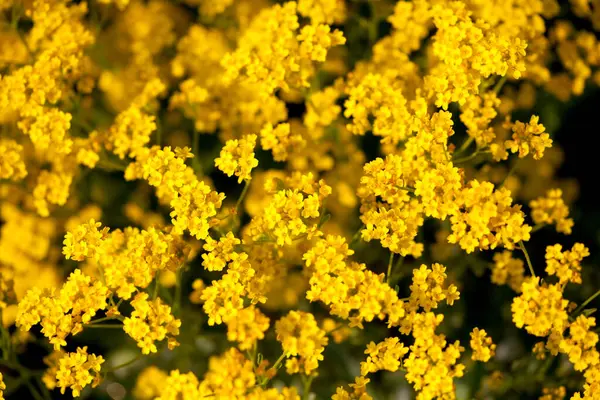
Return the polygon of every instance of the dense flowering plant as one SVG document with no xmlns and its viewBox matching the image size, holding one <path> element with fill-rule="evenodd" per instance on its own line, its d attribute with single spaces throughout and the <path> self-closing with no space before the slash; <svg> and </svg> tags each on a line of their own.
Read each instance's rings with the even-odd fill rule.
<svg viewBox="0 0 600 400">
<path fill-rule="evenodd" d="M 372 0 L 88 0 L 0 0 L 0 399 L 98 398 L 151 400 L 242 399 L 300 400 L 437 399 L 600 399 L 600 358 L 595 315 L 600 286 L 588 263 L 589 244 L 567 240 L 576 228 L 571 205 L 577 194 L 577 182 L 555 176 L 564 156 L 555 138 L 557 118 L 544 119 L 543 104 L 563 104 L 600 83 L 600 1 L 596 0 Z"/>
</svg>

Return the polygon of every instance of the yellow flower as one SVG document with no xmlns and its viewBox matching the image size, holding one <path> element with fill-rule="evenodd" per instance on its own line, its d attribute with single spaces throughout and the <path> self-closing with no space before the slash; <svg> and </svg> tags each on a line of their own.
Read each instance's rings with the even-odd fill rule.
<svg viewBox="0 0 600 400">
<path fill-rule="evenodd" d="M 551 329 L 561 331 L 567 326 L 568 320 L 568 315 L 566 309 L 569 300 L 563 299 L 562 289 L 557 285 L 539 284 L 539 278 L 532 277 L 525 280 L 522 285 L 522 294 L 518 297 L 514 298 L 511 308 L 513 316 L 513 321 L 517 327 L 526 329 L 532 335 L 543 337 L 548 335 Z"/>
<path fill-rule="evenodd" d="M 10 179 L 16 181 L 23 179 L 27 174 L 27 169 L 24 161 L 23 146 L 17 143 L 16 141 L 8 139 L 0 138 L 0 179 Z"/>
<path fill-rule="evenodd" d="M 475 328 L 470 334 L 471 339 L 470 341 L 470 345 L 473 352 L 471 358 L 474 360 L 485 362 L 489 361 L 491 357 L 493 357 L 495 353 L 496 345 L 492 341 L 492 340 L 483 329 Z"/>
<path fill-rule="evenodd" d="M 274 161 L 286 161 L 292 151 L 296 151 L 305 145 L 305 141 L 300 135 L 291 133 L 290 123 L 282 123 L 273 128 L 272 124 L 268 124 L 260 131 L 261 145 L 265 150 L 272 150 Z"/>
<path fill-rule="evenodd" d="M 255 386 L 257 382 L 251 361 L 246 358 L 240 351 L 235 348 L 230 348 L 221 355 L 210 357 L 208 364 L 208 369 L 200 386 L 200 393 L 208 397 L 211 395 L 217 398 L 241 398 Z M 201 396 L 191 398 L 203 398 Z"/>
<path fill-rule="evenodd" d="M 581 263 L 583 259 L 589 255 L 589 249 L 581 243 L 575 243 L 570 251 L 568 250 L 561 253 L 562 247 L 559 243 L 546 248 L 546 272 L 550 275 L 556 275 L 559 279 L 561 284 L 571 282 L 581 284 L 582 282 L 580 272 L 582 267 Z"/>
<path fill-rule="evenodd" d="M 443 286 L 447 277 L 445 272 L 446 268 L 440 264 L 433 264 L 429 270 L 426 265 L 422 265 L 419 269 L 414 268 L 412 283 L 410 287 L 411 293 L 406 306 L 408 312 L 418 311 L 419 306 L 428 312 L 437 307 L 438 303 L 445 300 L 448 305 L 452 305 L 460 296 L 456 286 L 451 284 L 446 287 Z"/>
<path fill-rule="evenodd" d="M 251 180 L 251 170 L 258 165 L 258 161 L 254 156 L 254 149 L 257 137 L 256 135 L 247 135 L 241 139 L 228 140 L 222 149 L 219 157 L 215 159 L 215 166 L 220 170 L 229 176 L 234 175 L 238 177 L 238 183 L 245 181 Z"/>
<path fill-rule="evenodd" d="M 6 386 L 3 380 L 3 376 L 1 372 L 0 375 L 0 400 L 4 400 L 3 391 L 6 390 Z"/>
<path fill-rule="evenodd" d="M 408 353 L 408 349 L 401 343 L 397 337 L 390 337 L 377 344 L 370 342 L 367 346 L 365 352 L 368 356 L 366 361 L 361 363 L 361 375 L 366 376 L 367 374 L 376 372 L 380 370 L 385 370 L 393 372 L 397 371 L 400 367 L 402 358 Z"/>
<path fill-rule="evenodd" d="M 133 390 L 133 396 L 139 400 L 152 400 L 158 397 L 163 390 L 165 382 L 168 380 L 168 376 L 166 372 L 152 365 L 151 366 L 144 368 L 137 377 L 135 386 Z"/>
<path fill-rule="evenodd" d="M 523 260 L 512 257 L 512 253 L 507 250 L 499 253 L 495 253 L 493 257 L 492 274 L 491 278 L 492 282 L 498 285 L 503 285 L 507 284 L 515 291 L 520 293 L 522 282 L 523 284 L 525 268 Z"/>
<path fill-rule="evenodd" d="M 511 140 L 505 141 L 505 147 L 513 153 L 517 153 L 521 159 L 531 153 L 534 159 L 538 160 L 543 157 L 545 149 L 551 147 L 553 142 L 549 137 L 549 134 L 545 132 L 545 127 L 538 123 L 540 117 L 536 116 L 532 116 L 528 124 L 518 121 L 513 124 L 507 122 L 507 127 L 512 127 L 513 134 Z"/>
<path fill-rule="evenodd" d="M 290 311 L 287 315 L 278 320 L 275 325 L 275 330 L 277 335 L 277 339 L 281 344 L 285 355 L 288 359 L 286 363 L 287 372 L 291 374 L 296 373 L 302 373 L 308 375 L 318 367 L 318 362 L 323 359 L 322 353 L 328 341 L 325 331 L 320 328 L 312 314 L 300 311 Z"/>
<path fill-rule="evenodd" d="M 596 325 L 595 318 L 580 315 L 569 326 L 569 335 L 561 340 L 559 346 L 560 352 L 567 354 L 570 362 L 574 365 L 574 369 L 578 371 L 583 371 L 592 366 L 596 366 L 600 364 L 600 355 L 596 349 L 596 345 L 599 339 L 598 334 L 591 329 Z"/>
<path fill-rule="evenodd" d="M 169 348 L 173 348 L 178 344 L 175 338 L 179 333 L 179 328 L 182 322 L 172 316 L 171 307 L 165 304 L 158 298 L 152 301 L 148 301 L 148 293 L 138 293 L 131 302 L 133 309 L 131 316 L 124 319 L 123 324 L 124 331 L 135 340 L 141 349 L 143 354 L 153 353 L 157 352 L 156 342 L 168 339 Z"/>
<path fill-rule="evenodd" d="M 536 225 L 552 224 L 556 224 L 556 230 L 559 232 L 570 235 L 574 221 L 569 217 L 569 210 L 562 197 L 562 190 L 558 189 L 551 189 L 543 196 L 531 201 L 529 205 L 532 210 L 531 213 L 531 217 Z"/>
<path fill-rule="evenodd" d="M 78 397 L 85 386 L 92 384 L 92 388 L 100 384 L 101 375 L 99 374 L 101 366 L 104 361 L 103 357 L 87 353 L 87 347 L 77 348 L 77 353 L 66 353 L 58 362 L 58 367 L 56 375 L 57 386 L 61 389 L 61 393 L 64 394 L 67 388 L 71 388 L 73 397 Z"/>
<path fill-rule="evenodd" d="M 238 346 L 240 350 L 249 350 L 255 345 L 258 340 L 262 340 L 269 327 L 269 318 L 264 315 L 256 306 L 249 306 L 239 311 L 235 318 L 229 318 L 226 320 L 227 328 L 227 337 L 229 341 L 234 341 L 239 343 Z"/>
</svg>

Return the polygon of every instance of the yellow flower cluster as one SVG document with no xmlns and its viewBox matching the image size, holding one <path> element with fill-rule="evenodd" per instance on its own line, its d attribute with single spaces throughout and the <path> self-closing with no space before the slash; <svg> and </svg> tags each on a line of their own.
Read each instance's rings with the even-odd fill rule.
<svg viewBox="0 0 600 400">
<path fill-rule="evenodd" d="M 551 328 L 561 332 L 568 324 L 568 316 L 566 308 L 568 304 L 568 300 L 564 299 L 562 290 L 558 284 L 552 284 L 540 283 L 539 278 L 530 277 L 526 279 L 521 286 L 522 293 L 519 297 L 515 297 L 511 306 L 515 325 L 520 328 L 524 327 L 532 335 L 543 337 L 549 335 Z"/>
<path fill-rule="evenodd" d="M 99 281 L 91 278 L 77 269 L 68 278 L 59 291 L 51 290 L 42 290 L 35 288 L 29 290 L 20 303 L 16 321 L 17 326 L 23 330 L 29 331 L 32 326 L 39 323 L 42 327 L 42 332 L 54 346 L 55 351 L 67 345 L 66 338 L 69 334 L 77 334 L 83 330 L 83 325 L 90 322 L 97 312 L 106 308 L 109 291 L 107 287 Z"/>
<path fill-rule="evenodd" d="M 576 182 L 556 176 L 564 157 L 555 133 L 565 127 L 546 115 L 559 115 L 575 102 L 559 105 L 600 83 L 600 0 L 511 0 L 429 0 L 360 2 L 341 0 L 97 0 L 0 0 L 0 400 L 6 396 L 51 398 L 53 389 L 76 397 L 95 387 L 93 396 L 162 400 L 201 399 L 294 400 L 330 397 L 334 400 L 366 400 L 398 389 L 399 381 L 385 376 L 393 372 L 412 387 L 416 400 L 456 399 L 462 391 L 476 398 L 520 397 L 597 399 L 600 392 L 600 359 L 594 302 L 600 294 L 583 260 L 591 254 L 585 243 L 545 245 L 545 269 L 538 265 L 537 232 L 551 224 L 564 235 L 573 232 Z M 509 286 L 489 294 L 495 299 L 513 295 L 509 315 L 502 304 L 487 312 L 500 324 L 506 318 L 540 341 L 515 363 L 488 363 L 488 377 L 473 380 L 472 361 L 490 362 L 497 345 L 507 339 L 492 326 L 470 331 L 470 353 L 453 337 L 467 337 L 479 291 L 472 288 L 485 274 L 493 284 Z M 127 380 L 137 374 L 136 388 L 122 396 L 120 384 L 99 385 L 102 376 L 126 367 Z M 356 349 L 365 349 L 358 373 L 330 374 L 336 362 L 348 363 Z M 141 354 L 126 363 L 114 363 L 128 347 Z M 85 344 L 93 338 L 106 354 L 90 354 Z M 237 198 L 225 174 L 244 184 Z M 334 391 L 328 378 L 349 379 Z M 29 370 L 43 361 L 45 370 Z M 106 358 L 112 369 L 101 372 Z M 110 334 L 89 335 L 107 328 Z"/>
<path fill-rule="evenodd" d="M 4 139 L 0 139 L 0 179 L 9 179 L 17 181 L 23 179 L 27 174 L 26 166 L 23 158 L 23 146 L 13 140 Z"/>
<path fill-rule="evenodd" d="M 186 149 L 175 149 L 175 153 L 170 147 L 162 148 L 155 146 L 150 149 L 146 148 L 138 153 L 135 161 L 129 165 L 125 173 L 125 179 L 130 180 L 143 178 L 151 185 L 157 188 L 159 196 L 164 196 L 168 199 L 173 210 L 171 214 L 174 234 L 182 234 L 187 230 L 198 239 L 204 239 L 208 236 L 209 220 L 217 214 L 225 195 L 214 191 L 207 185 L 196 177 L 191 167 L 186 166 L 184 162 L 189 155 Z"/>
<path fill-rule="evenodd" d="M 57 386 L 61 389 L 61 393 L 64 394 L 67 388 L 71 388 L 73 397 L 78 397 L 84 387 L 90 384 L 94 387 L 100 383 L 101 377 L 99 373 L 104 360 L 102 356 L 87 353 L 87 347 L 77 348 L 76 353 L 67 353 L 58 360 L 58 364 L 56 376 Z"/>
<path fill-rule="evenodd" d="M 272 150 L 274 161 L 286 161 L 293 150 L 304 146 L 305 142 L 301 135 L 291 133 L 291 128 L 289 123 L 283 123 L 274 127 L 270 124 L 268 124 L 260 131 L 261 145 L 265 150 Z"/>
<path fill-rule="evenodd" d="M 6 390 L 6 386 L 4 382 L 2 373 L 0 373 L 0 399 L 4 400 L 4 398 L 3 391 Z"/>
<path fill-rule="evenodd" d="M 239 140 L 231 140 L 227 141 L 221 152 L 219 157 L 215 159 L 215 166 L 224 173 L 229 176 L 234 175 L 238 177 L 238 183 L 251 179 L 251 170 L 258 165 L 258 161 L 254 156 L 254 148 L 256 144 L 257 135 L 248 135 Z"/>
<path fill-rule="evenodd" d="M 521 286 L 525 277 L 524 276 L 525 270 L 523 261 L 513 257 L 511 251 L 502 251 L 504 252 L 495 253 L 493 259 L 494 263 L 492 266 L 492 274 L 491 278 L 492 282 L 498 285 L 504 285 L 508 284 L 514 291 L 519 292 L 521 291 Z"/>
<path fill-rule="evenodd" d="M 298 373 L 309 375 L 318 367 L 318 362 L 323 359 L 322 353 L 328 342 L 325 331 L 320 328 L 312 314 L 300 311 L 290 311 L 287 315 L 278 320 L 275 324 L 275 330 L 277 335 L 277 339 L 281 344 L 285 355 L 288 359 L 286 363 L 287 372 L 291 374 Z"/>
<path fill-rule="evenodd" d="M 66 232 L 63 251 L 67 259 L 72 259 L 80 261 L 87 259 L 95 262 L 105 284 L 120 297 L 127 300 L 139 289 L 143 289 L 149 286 L 153 278 L 161 271 L 168 270 L 174 272 L 183 264 L 190 250 L 188 245 L 177 235 L 160 231 L 155 228 L 140 230 L 136 228 L 127 228 L 123 231 L 117 230 L 110 232 L 106 227 L 99 230 L 101 223 L 92 220 L 87 223 L 77 226 L 73 232 Z"/>
<path fill-rule="evenodd" d="M 303 88 L 309 86 L 309 79 L 316 73 L 312 62 L 324 62 L 328 51 L 332 47 L 344 44 L 345 40 L 341 31 L 337 30 L 331 31 L 330 25 L 313 23 L 301 27 L 297 14 L 297 2 L 291 1 L 281 5 L 276 5 L 261 11 L 239 39 L 237 49 L 232 53 L 226 54 L 222 60 L 222 64 L 226 69 L 226 80 L 240 80 L 258 84 L 258 89 L 261 94 L 269 95 L 278 88 L 286 90 Z M 268 24 L 262 23 L 269 20 Z"/>
<path fill-rule="evenodd" d="M 471 358 L 474 360 L 485 362 L 489 361 L 495 354 L 496 345 L 492 343 L 492 339 L 488 336 L 486 331 L 482 329 L 476 328 L 470 333 L 471 340 L 470 341 L 470 346 L 473 352 Z"/>
<path fill-rule="evenodd" d="M 403 364 L 407 371 L 406 378 L 418 392 L 416 398 L 420 400 L 438 398 L 454 398 L 455 391 L 453 379 L 463 376 L 464 365 L 457 363 L 464 348 L 457 341 L 449 345 L 444 335 L 435 333 L 436 329 L 443 320 L 443 316 L 429 312 L 415 314 L 411 322 L 414 342 L 409 348 L 409 353 Z"/>
<path fill-rule="evenodd" d="M 133 308 L 131 315 L 123 320 L 123 328 L 126 333 L 134 339 L 142 350 L 142 354 L 157 353 L 157 348 L 155 343 L 167 339 L 169 348 L 173 348 L 179 344 L 174 337 L 178 335 L 181 321 L 173 317 L 171 311 L 171 307 L 162 303 L 159 298 L 149 302 L 147 293 L 139 293 L 132 299 L 131 304 Z"/>
<path fill-rule="evenodd" d="M 501 245 L 510 250 L 520 241 L 527 241 L 530 237 L 531 227 L 524 223 L 524 215 L 520 206 L 511 204 L 510 191 L 504 188 L 495 191 L 492 183 L 486 182 L 480 182 L 473 180 L 460 194 L 457 202 L 461 209 L 460 213 L 451 217 L 452 231 L 448 238 L 449 243 L 457 243 L 468 253 L 473 252 L 476 248 L 485 249 L 494 248 Z"/>
<path fill-rule="evenodd" d="M 565 284 L 568 282 L 572 282 L 580 285 L 582 281 L 580 273 L 582 260 L 590 254 L 588 248 L 581 243 L 575 243 L 570 251 L 569 250 L 562 252 L 562 246 L 558 244 L 546 247 L 546 272 L 550 275 L 554 275 L 558 277 L 561 284 Z"/>
<path fill-rule="evenodd" d="M 575 222 L 570 218 L 568 218 L 569 214 L 568 206 L 564 203 L 562 190 L 558 189 L 553 189 L 548 191 L 546 195 L 531 201 L 529 205 L 531 209 L 531 216 L 535 225 L 556 224 L 556 231 L 566 234 L 571 234 L 572 228 Z"/>
<path fill-rule="evenodd" d="M 410 287 L 411 293 L 407 303 L 406 307 L 409 312 L 413 312 L 421 308 L 428 312 L 438 307 L 438 303 L 445 301 L 449 305 L 453 305 L 454 301 L 458 300 L 460 295 L 456 286 L 452 284 L 445 288 L 443 285 L 447 277 L 445 272 L 446 268 L 440 264 L 433 264 L 430 269 L 423 265 L 418 269 L 413 269 L 413 274 L 412 283 Z"/>
<path fill-rule="evenodd" d="M 331 314 L 349 320 L 351 326 L 363 327 L 363 322 L 371 322 L 376 316 L 380 319 L 389 318 L 388 324 L 396 327 L 405 314 L 403 302 L 399 300 L 397 293 L 384 282 L 382 275 L 378 275 L 367 269 L 365 265 L 354 262 L 347 262 L 346 258 L 354 253 L 342 237 L 329 235 L 324 238 L 319 239 L 315 244 L 303 257 L 307 268 L 311 272 L 310 288 L 306 293 L 306 298 L 311 301 L 320 301 L 329 306 Z"/>
<path fill-rule="evenodd" d="M 532 116 L 529 122 L 525 123 L 518 121 L 513 124 L 509 124 L 513 130 L 512 139 L 505 142 L 505 147 L 513 153 L 518 153 L 519 158 L 522 158 L 530 154 L 537 160 L 541 159 L 543 157 L 545 149 L 552 147 L 552 141 L 549 137 L 549 134 L 545 132 L 545 127 L 538 123 L 540 117 L 536 116 Z"/>
<path fill-rule="evenodd" d="M 361 363 L 361 375 L 366 376 L 367 374 L 376 372 L 380 370 L 385 370 L 393 372 L 397 371 L 400 367 L 402 358 L 408 353 L 408 349 L 401 343 L 397 337 L 393 337 L 387 338 L 382 342 L 377 344 L 373 342 L 369 343 L 365 352 L 368 356 L 366 361 Z"/>
</svg>

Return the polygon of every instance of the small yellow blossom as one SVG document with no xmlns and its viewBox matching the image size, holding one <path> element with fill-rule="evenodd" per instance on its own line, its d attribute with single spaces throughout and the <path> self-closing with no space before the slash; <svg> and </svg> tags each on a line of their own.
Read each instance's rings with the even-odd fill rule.
<svg viewBox="0 0 600 400">
<path fill-rule="evenodd" d="M 538 400 L 564 400 L 567 392 L 565 387 L 563 386 L 558 386 L 560 387 L 552 388 L 544 387 L 542 390 L 542 396 L 539 397 Z"/>
<path fill-rule="evenodd" d="M 521 159 L 531 153 L 534 159 L 538 160 L 543 157 L 545 149 L 551 147 L 553 142 L 549 137 L 549 134 L 545 132 L 545 127 L 538 123 L 540 117 L 536 116 L 532 116 L 528 124 L 518 121 L 513 124 L 507 122 L 507 126 L 512 127 L 513 134 L 511 140 L 505 141 L 505 147 L 513 153 L 517 153 Z"/>
<path fill-rule="evenodd" d="M 261 145 L 265 150 L 272 150 L 274 161 L 286 161 L 292 151 L 296 151 L 305 145 L 305 141 L 300 135 L 291 133 L 290 123 L 282 123 L 273 128 L 272 124 L 268 124 L 260 131 Z"/>
<path fill-rule="evenodd" d="M 393 372 L 397 371 L 401 367 L 402 358 L 408 353 L 408 349 L 401 343 L 397 337 L 390 337 L 377 344 L 370 342 L 367 346 L 365 353 L 369 356 L 365 362 L 361 362 L 361 375 L 366 376 L 367 374 L 376 372 L 380 370 L 385 370 Z"/>
<path fill-rule="evenodd" d="M 569 218 L 569 210 L 562 197 L 562 190 L 558 189 L 551 189 L 543 196 L 531 201 L 529 205 L 532 210 L 531 213 L 531 217 L 536 225 L 556 224 L 556 231 L 566 234 L 570 234 L 574 223 L 573 219 Z"/>
<path fill-rule="evenodd" d="M 523 260 L 512 257 L 512 252 L 505 250 L 504 252 L 494 253 L 493 260 L 491 281 L 498 285 L 503 285 L 508 284 L 515 292 L 520 292 L 522 283 L 523 283 L 525 270 Z"/>
<path fill-rule="evenodd" d="M 6 390 L 6 386 L 4 382 L 2 373 L 0 373 L 0 399 L 3 400 L 4 400 L 3 391 Z"/>
<path fill-rule="evenodd" d="M 328 341 L 325 331 L 319 328 L 313 315 L 309 313 L 298 311 L 290 311 L 287 315 L 278 320 L 275 325 L 275 329 L 277 336 L 277 340 L 281 343 L 284 353 L 288 359 L 286 362 L 286 367 L 289 374 L 302 373 L 308 375 L 318 367 L 318 362 L 323 359 L 322 353 Z"/>
<path fill-rule="evenodd" d="M 23 146 L 13 140 L 0 138 L 0 179 L 10 179 L 16 181 L 23 179 L 27 174 L 23 151 Z"/>
<path fill-rule="evenodd" d="M 574 365 L 574 369 L 578 371 L 584 371 L 590 366 L 595 366 L 600 364 L 600 355 L 596 347 L 599 339 L 598 334 L 591 329 L 596 325 L 595 318 L 580 315 L 569 326 L 569 335 L 564 337 L 560 342 L 559 346 L 560 352 L 567 354 L 570 362 Z"/>
<path fill-rule="evenodd" d="M 571 250 L 562 251 L 562 246 L 558 244 L 546 247 L 546 272 L 550 275 L 556 275 L 559 279 L 561 283 L 571 282 L 581 284 L 582 282 L 580 273 L 582 260 L 590 254 L 588 248 L 581 243 L 575 243 Z"/>
<path fill-rule="evenodd" d="M 153 400 L 160 395 L 163 390 L 165 381 L 169 378 L 166 372 L 160 369 L 155 366 L 151 365 L 140 372 L 136 380 L 135 386 L 133 390 L 133 396 L 139 400 Z"/>
<path fill-rule="evenodd" d="M 568 315 L 566 309 L 569 300 L 564 299 L 561 288 L 557 285 L 539 284 L 539 278 L 532 277 L 525 280 L 522 285 L 522 294 L 514 299 L 511 308 L 513 316 L 513 321 L 517 327 L 526 329 L 532 335 L 543 337 L 549 335 L 551 328 L 560 331 L 566 327 L 568 322 Z"/>
<path fill-rule="evenodd" d="M 259 309 L 254 306 L 250 306 L 239 311 L 235 318 L 230 318 L 226 320 L 227 328 L 227 337 L 229 341 L 234 341 L 239 343 L 238 346 L 240 350 L 249 350 L 255 345 L 257 341 L 263 339 L 265 333 L 269 327 L 269 318 L 264 315 Z"/>
<path fill-rule="evenodd" d="M 441 301 L 446 301 L 447 304 L 452 305 L 454 301 L 458 300 L 460 295 L 456 286 L 451 284 L 444 288 L 444 284 L 447 277 L 446 268 L 442 265 L 437 263 L 432 265 L 430 270 L 426 265 L 421 265 L 421 267 L 413 270 L 413 274 L 412 283 L 410 287 L 411 293 L 406 306 L 407 310 L 411 312 L 416 311 L 419 307 L 428 312 L 437 307 Z"/>
<path fill-rule="evenodd" d="M 138 293 L 131 302 L 133 309 L 131 316 L 124 319 L 123 324 L 124 331 L 135 340 L 141 349 L 143 354 L 153 353 L 157 352 L 156 342 L 168 339 L 169 348 L 172 348 L 178 344 L 175 338 L 179 333 L 179 328 L 182 322 L 172 316 L 171 307 L 165 304 L 158 298 L 152 301 L 148 301 L 148 293 Z"/>
<path fill-rule="evenodd" d="M 94 387 L 100 383 L 101 376 L 99 374 L 101 366 L 104 362 L 103 357 L 92 354 L 88 354 L 87 347 L 77 348 L 76 353 L 67 353 L 59 360 L 56 375 L 57 386 L 61 389 L 61 393 L 64 394 L 67 388 L 71 388 L 73 397 L 79 397 L 83 388 L 90 384 Z"/>
<path fill-rule="evenodd" d="M 251 179 L 251 170 L 258 165 L 258 161 L 254 156 L 254 149 L 257 137 L 256 135 L 248 135 L 238 140 L 236 139 L 227 141 L 221 152 L 219 157 L 215 159 L 215 166 L 220 170 L 229 176 L 234 175 L 238 177 L 238 183 Z"/>
<path fill-rule="evenodd" d="M 487 336 L 486 330 L 475 328 L 470 334 L 471 339 L 470 342 L 470 346 L 473 352 L 471 358 L 474 360 L 485 362 L 489 361 L 495 354 L 496 345 L 492 341 L 491 337 Z"/>
</svg>

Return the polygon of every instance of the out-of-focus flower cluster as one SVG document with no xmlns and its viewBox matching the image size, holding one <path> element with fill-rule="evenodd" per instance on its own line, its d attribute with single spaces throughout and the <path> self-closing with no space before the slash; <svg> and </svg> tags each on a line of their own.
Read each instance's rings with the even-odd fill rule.
<svg viewBox="0 0 600 400">
<path fill-rule="evenodd" d="M 569 208 L 576 194 L 576 182 L 555 176 L 564 156 L 552 137 L 556 127 L 532 112 L 541 101 L 565 102 L 600 82 L 600 1 L 521 0 L 505 1 L 451 0 L 376 1 L 326 0 L 147 0 L 0 0 L 0 398 L 50 399 L 62 395 L 166 400 L 241 399 L 381 399 L 405 386 L 419 400 L 466 398 L 484 398 L 597 399 L 600 392 L 600 358 L 593 302 L 600 293 L 586 277 L 586 244 L 545 243 L 545 260 L 529 257 L 537 231 L 570 235 L 575 225 Z M 473 287 L 492 287 L 499 320 L 482 317 L 478 300 L 460 298 Z"/>
</svg>

